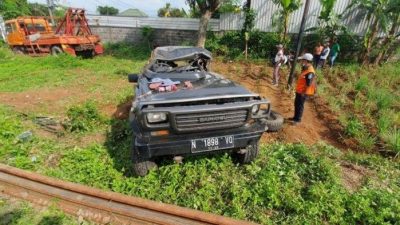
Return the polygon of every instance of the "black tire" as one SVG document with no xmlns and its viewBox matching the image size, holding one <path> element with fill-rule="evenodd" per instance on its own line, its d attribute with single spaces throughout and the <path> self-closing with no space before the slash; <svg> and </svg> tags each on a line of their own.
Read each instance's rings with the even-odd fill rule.
<svg viewBox="0 0 400 225">
<path fill-rule="evenodd" d="M 151 169 L 155 169 L 157 168 L 157 164 L 153 161 L 149 159 L 143 158 L 140 154 L 135 144 L 133 144 L 132 149 L 132 153 L 133 171 L 135 175 L 140 176 L 146 176 Z"/>
<path fill-rule="evenodd" d="M 24 53 L 23 47 L 13 47 L 12 50 L 15 54 L 21 55 L 25 54 Z"/>
<path fill-rule="evenodd" d="M 284 121 L 284 119 L 280 114 L 276 112 L 271 110 L 271 111 L 269 115 L 266 119 L 263 119 L 263 122 L 267 125 L 268 129 L 267 132 L 276 132 L 282 129 Z"/>
<path fill-rule="evenodd" d="M 257 158 L 259 151 L 259 145 L 258 140 L 257 142 L 247 145 L 245 149 L 241 149 L 236 154 L 235 152 L 235 157 L 234 157 L 237 162 L 241 164 L 248 164 L 255 160 Z M 242 150 L 244 150 L 244 153 L 239 152 Z"/>
<path fill-rule="evenodd" d="M 52 46 L 51 49 L 51 54 L 54 56 L 58 55 L 62 53 L 63 53 L 63 51 L 61 47 L 57 46 Z"/>
</svg>

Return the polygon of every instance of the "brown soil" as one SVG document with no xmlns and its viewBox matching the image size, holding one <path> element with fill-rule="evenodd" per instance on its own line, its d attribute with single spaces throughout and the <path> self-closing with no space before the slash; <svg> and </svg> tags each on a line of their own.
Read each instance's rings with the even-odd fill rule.
<svg viewBox="0 0 400 225">
<path fill-rule="evenodd" d="M 343 162 L 341 165 L 341 181 L 343 185 L 348 191 L 353 192 L 357 191 L 362 185 L 363 180 L 366 176 L 370 177 L 372 175 L 371 171 L 370 171 L 364 167 L 348 163 Z"/>
<path fill-rule="evenodd" d="M 281 71 L 282 80 L 278 88 L 271 85 L 272 68 L 262 65 L 258 65 L 242 63 L 237 64 L 229 63 L 228 64 L 217 61 L 213 65 L 213 70 L 218 73 L 226 75 L 229 78 L 243 85 L 254 92 L 258 93 L 271 101 L 272 109 L 280 113 L 286 119 L 294 116 L 294 93 L 290 91 L 286 90 L 286 77 L 283 76 L 289 72 L 286 70 Z M 325 142 L 342 149 L 346 147 L 339 139 L 340 135 L 339 130 L 332 130 L 328 123 L 332 123 L 335 117 L 332 114 L 332 118 L 325 118 L 330 116 L 328 113 L 319 115 L 316 109 L 316 104 L 313 98 L 307 101 L 301 124 L 294 125 L 286 121 L 282 130 L 276 133 L 265 133 L 261 140 L 264 142 L 280 141 L 288 143 L 296 143 L 301 142 L 309 145 L 321 142 Z M 243 73 L 234 73 L 238 71 Z M 238 69 L 242 66 L 242 70 Z"/>
</svg>

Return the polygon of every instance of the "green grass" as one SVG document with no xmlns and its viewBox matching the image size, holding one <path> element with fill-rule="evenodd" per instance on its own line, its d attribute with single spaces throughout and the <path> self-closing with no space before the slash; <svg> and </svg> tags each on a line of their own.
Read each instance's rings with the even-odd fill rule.
<svg viewBox="0 0 400 225">
<path fill-rule="evenodd" d="M 275 223 L 284 224 L 319 224 L 321 220 L 331 223 L 351 223 L 380 224 L 399 220 L 400 183 L 396 182 L 400 179 L 400 169 L 397 161 L 375 156 L 374 160 L 356 155 L 346 155 L 329 146 L 321 145 L 309 147 L 299 144 L 275 144 L 262 147 L 260 156 L 255 163 L 245 166 L 240 166 L 233 163 L 229 155 L 223 154 L 216 157 L 208 157 L 188 158 L 183 165 L 174 164 L 170 161 L 162 161 L 159 170 L 152 171 L 147 177 L 132 177 L 129 147 L 131 139 L 131 133 L 125 120 L 111 120 L 106 143 L 93 144 L 87 147 L 63 146 L 54 141 L 36 137 L 27 142 L 16 142 L 16 136 L 26 129 L 24 119 L 14 114 L 8 109 L 1 108 L 0 115 L 0 131 L 1 149 L 0 161 L 13 166 L 40 172 L 47 175 L 104 189 L 163 202 L 170 203 L 241 219 L 245 219 L 265 224 Z M 369 168 L 377 176 L 366 177 L 360 188 L 349 192 L 341 182 L 341 169 L 338 163 L 345 160 L 353 161 Z M 48 163 L 53 155 L 60 155 L 55 163 Z"/>
<path fill-rule="evenodd" d="M 346 134 L 357 139 L 360 145 L 360 149 L 369 150 L 376 148 L 378 142 L 385 146 L 386 151 L 390 151 L 395 154 L 399 154 L 400 150 L 397 143 L 398 131 L 400 124 L 400 113 L 399 109 L 400 105 L 400 75 L 400 63 L 393 63 L 375 68 L 363 68 L 353 65 L 346 65 L 338 66 L 330 71 L 323 71 L 324 75 L 321 82 L 325 85 L 329 82 L 333 88 L 326 88 L 322 89 L 321 94 L 329 103 L 333 110 L 352 119 L 348 120 L 341 120 Z M 359 123 L 368 124 L 367 128 L 364 124 L 362 128 L 353 127 Z M 342 81 L 341 85 L 337 85 L 338 81 Z M 355 120 L 359 121 L 356 124 Z"/>
<path fill-rule="evenodd" d="M 64 115 L 76 132 L 66 132 L 60 137 L 42 135 L 41 129 L 31 121 L 39 113 L 33 110 L 22 112 L 0 103 L 0 162 L 20 168 L 38 172 L 47 175 L 103 189 L 192 208 L 264 224 L 394 224 L 400 220 L 400 168 L 399 158 L 383 158 L 382 156 L 358 154 L 350 152 L 343 153 L 333 147 L 322 144 L 312 146 L 278 143 L 262 146 L 259 158 L 254 163 L 244 166 L 236 165 L 228 154 L 222 154 L 212 157 L 186 158 L 181 165 L 175 164 L 170 160 L 161 160 L 159 169 L 152 171 L 147 177 L 134 177 L 131 168 L 130 149 L 132 133 L 126 120 L 104 117 L 102 108 L 105 104 L 118 105 L 127 101 L 133 90 L 129 85 L 115 88 L 116 83 L 126 79 L 124 74 L 128 72 L 138 72 L 147 59 L 146 50 L 122 44 L 107 46 L 106 55 L 87 60 L 62 55 L 59 59 L 51 57 L 33 58 L 11 55 L 8 50 L 0 49 L 0 75 L 1 79 L 0 92 L 17 94 L 25 91 L 40 90 L 44 88 L 77 88 L 84 85 L 87 95 L 100 95 L 97 99 L 87 98 L 77 103 L 72 100 L 65 101 L 65 107 L 56 111 L 54 115 Z M 376 139 L 368 133 L 364 123 L 356 116 L 352 119 L 346 114 L 341 117 L 343 122 L 347 124 L 347 134 L 356 137 L 361 133 L 367 136 L 359 136 L 368 147 L 368 138 Z M 345 182 L 342 163 L 349 163 L 361 166 L 368 172 L 355 187 L 350 187 Z M 392 121 L 398 121 L 397 111 L 392 108 L 398 103 L 394 102 L 378 114 L 389 121 L 380 121 L 382 132 L 392 129 Z M 28 210 L 15 224 L 22 224 L 26 221 L 40 221 L 41 216 Z M 97 133 L 106 133 L 104 141 L 92 140 L 84 144 L 79 141 Z M 347 105 L 346 93 L 335 99 L 339 111 Z M 32 139 L 25 141 L 18 139 L 18 135 L 29 130 L 33 133 Z M 356 82 L 358 72 L 351 72 L 356 67 L 350 67 L 348 80 Z M 394 132 L 389 132 L 388 140 L 396 146 L 396 137 L 390 136 Z M 36 74 L 31 78 L 22 73 Z M 24 211 L 26 207 L 22 206 L 16 209 Z M 19 68 L 24 62 L 28 67 Z M 350 86 L 346 85 L 345 89 L 349 92 Z M 369 87 L 361 90 L 368 91 Z"/>
<path fill-rule="evenodd" d="M 18 203 L 12 202 L 7 199 L 0 199 L 0 224 L 3 225 L 72 225 L 79 224 L 84 225 L 93 224 L 84 220 L 78 222 L 78 219 L 71 216 L 65 214 L 56 207 L 52 206 L 45 209 L 35 209 L 31 204 L 26 202 Z"/>
<path fill-rule="evenodd" d="M 87 78 L 93 79 L 108 78 L 112 80 L 126 78 L 125 75 L 132 72 L 139 72 L 142 68 L 150 54 L 149 51 L 138 47 L 133 47 L 124 45 L 115 47 L 111 44 L 107 50 L 111 54 L 91 59 L 83 59 L 77 58 L 67 55 L 61 55 L 57 57 L 48 56 L 44 57 L 14 56 L 8 49 L 0 48 L 0 92 L 19 92 L 46 87 L 46 88 L 65 87 L 74 82 L 82 85 L 87 82 Z M 121 55 L 129 53 L 124 59 Z M 112 49 L 119 49 L 118 51 Z"/>
</svg>

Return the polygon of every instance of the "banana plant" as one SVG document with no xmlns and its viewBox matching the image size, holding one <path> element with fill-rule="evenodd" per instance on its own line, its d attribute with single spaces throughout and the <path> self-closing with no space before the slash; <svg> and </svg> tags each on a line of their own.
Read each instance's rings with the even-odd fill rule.
<svg viewBox="0 0 400 225">
<path fill-rule="evenodd" d="M 353 0 L 349 7 L 350 10 L 358 10 L 360 13 L 360 15 L 366 17 L 368 25 L 370 24 L 364 36 L 364 50 L 360 57 L 360 60 L 364 66 L 365 65 L 369 64 L 374 43 L 376 43 L 378 34 L 380 31 L 386 33 L 388 32 L 391 19 L 388 12 L 389 4 L 391 0 Z"/>
<path fill-rule="evenodd" d="M 287 33 L 288 33 L 289 21 L 291 14 L 295 11 L 300 8 L 301 4 L 301 0 L 273 0 L 274 4 L 278 5 L 282 8 L 279 12 L 279 18 L 280 22 L 278 24 L 282 33 L 281 34 L 281 41 L 285 42 L 286 41 Z"/>
</svg>

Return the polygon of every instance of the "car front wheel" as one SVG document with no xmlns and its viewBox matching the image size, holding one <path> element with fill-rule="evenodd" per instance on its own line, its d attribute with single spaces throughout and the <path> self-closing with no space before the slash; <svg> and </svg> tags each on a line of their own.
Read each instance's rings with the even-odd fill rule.
<svg viewBox="0 0 400 225">
<path fill-rule="evenodd" d="M 255 160 L 258 155 L 259 151 L 259 143 L 258 141 L 248 145 L 244 148 L 243 149 L 239 149 L 239 151 L 235 153 L 234 157 L 238 163 L 243 164 L 248 164 Z"/>
<path fill-rule="evenodd" d="M 147 159 L 142 156 L 141 155 L 134 143 L 132 149 L 132 150 L 133 172 L 138 176 L 146 176 L 150 170 L 155 169 L 157 168 L 157 164 L 153 161 L 149 159 Z"/>
</svg>

